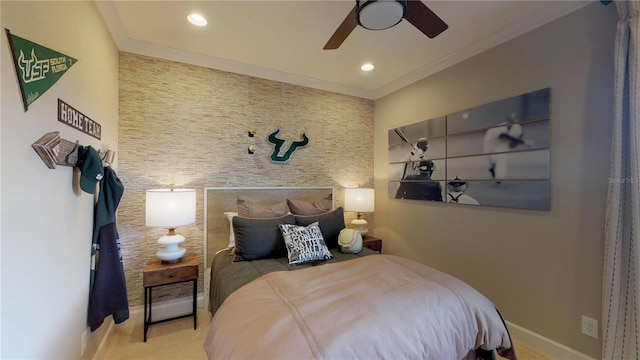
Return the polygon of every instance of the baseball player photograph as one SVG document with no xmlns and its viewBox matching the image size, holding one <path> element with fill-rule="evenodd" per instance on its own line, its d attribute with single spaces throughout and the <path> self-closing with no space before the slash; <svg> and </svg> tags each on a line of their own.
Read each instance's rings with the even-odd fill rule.
<svg viewBox="0 0 640 360">
<path fill-rule="evenodd" d="M 446 150 L 446 143 L 443 136 L 445 131 L 444 118 L 438 118 L 403 127 L 401 127 L 389 130 L 389 196 L 394 198 L 400 183 L 400 182 L 408 177 L 421 174 L 419 167 L 421 161 L 429 159 L 438 162 L 445 158 Z M 441 166 L 442 171 L 438 175 L 440 180 L 444 180 L 444 166 Z M 410 134 L 410 138 L 404 134 Z M 434 138 L 428 137 L 441 136 Z M 435 122 L 430 125 L 431 121 Z"/>
<path fill-rule="evenodd" d="M 488 169 L 493 179 L 497 179 L 498 185 L 502 179 L 507 179 L 508 152 L 521 148 L 532 148 L 535 143 L 531 140 L 524 139 L 522 127 L 516 120 L 515 114 L 511 114 L 506 122 L 500 124 L 500 126 L 491 128 L 486 131 L 484 138 L 483 152 L 490 154 L 488 158 Z"/>
<path fill-rule="evenodd" d="M 468 182 L 464 181 L 456 176 L 453 181 L 449 181 L 447 184 L 448 191 L 447 198 L 447 202 L 452 203 L 464 204 L 473 205 L 479 205 L 479 202 L 474 198 L 469 195 L 465 194 L 465 192 L 468 186 Z"/>
<path fill-rule="evenodd" d="M 420 195 L 408 184 L 422 181 L 405 181 L 416 177 L 427 178 L 428 171 L 422 170 L 424 160 L 438 161 L 438 176 L 434 178 L 433 169 L 428 179 L 447 189 L 440 201 L 459 203 L 541 210 L 549 210 L 550 203 L 550 89 L 546 88 L 448 114 L 444 117 L 446 136 L 434 137 L 426 129 L 441 129 L 443 124 L 429 125 L 429 120 L 389 130 L 389 196 L 399 198 L 419 198 L 427 195 Z M 434 149 L 437 140 L 444 151 L 436 155 Z"/>
<path fill-rule="evenodd" d="M 401 182 L 397 191 L 395 197 L 399 199 L 409 199 L 435 201 L 442 201 L 442 187 L 439 181 L 430 180 L 435 169 L 435 165 L 433 161 L 429 160 L 424 160 L 419 163 L 418 170 L 419 168 L 420 173 L 416 175 L 409 175 Z"/>
</svg>

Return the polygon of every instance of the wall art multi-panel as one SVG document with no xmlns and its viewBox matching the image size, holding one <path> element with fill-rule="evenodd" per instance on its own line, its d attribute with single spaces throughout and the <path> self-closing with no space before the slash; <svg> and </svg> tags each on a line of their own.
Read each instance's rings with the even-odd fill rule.
<svg viewBox="0 0 640 360">
<path fill-rule="evenodd" d="M 388 131 L 389 151 L 389 183 L 388 192 L 390 198 L 438 201 L 451 203 L 542 210 L 550 210 L 550 88 L 521 95 L 393 129 Z"/>
</svg>

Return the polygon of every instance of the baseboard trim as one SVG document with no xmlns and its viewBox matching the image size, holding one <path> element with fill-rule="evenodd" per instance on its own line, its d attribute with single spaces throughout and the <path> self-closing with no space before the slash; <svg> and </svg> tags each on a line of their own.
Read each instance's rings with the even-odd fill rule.
<svg viewBox="0 0 640 360">
<path fill-rule="evenodd" d="M 110 319 L 109 325 L 106 331 L 99 344 L 97 349 L 92 358 L 92 360 L 100 360 L 104 358 L 104 354 L 103 352 L 105 348 L 107 341 L 109 338 L 113 329 L 115 324 L 113 320 L 114 319 Z"/>
<path fill-rule="evenodd" d="M 597 360 L 589 356 L 545 337 L 513 323 L 506 321 L 509 330 L 512 337 L 533 348 L 556 359 L 590 360 Z"/>
</svg>

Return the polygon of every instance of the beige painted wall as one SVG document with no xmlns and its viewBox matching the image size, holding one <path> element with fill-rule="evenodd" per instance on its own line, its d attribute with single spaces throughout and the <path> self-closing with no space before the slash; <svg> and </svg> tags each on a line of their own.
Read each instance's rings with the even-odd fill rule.
<svg viewBox="0 0 640 360">
<path fill-rule="evenodd" d="M 14 34 L 78 59 L 56 84 L 24 111 L 7 39 L 3 29 L 1 37 L 1 152 L 1 238 L 2 242 L 1 269 L 2 278 L 0 355 L 1 359 L 80 359 L 81 337 L 87 326 L 90 254 L 93 225 L 93 196 L 85 193 L 75 193 L 72 186 L 73 172 L 71 167 L 48 168 L 31 147 L 32 143 L 49 131 L 59 131 L 63 138 L 99 149 L 104 145 L 118 153 L 118 83 L 118 52 L 92 1 L 54 2 L 20 1 L 0 1 L 2 29 L 7 28 Z M 102 139 L 98 140 L 57 121 L 57 98 L 68 103 L 102 125 Z M 88 334 L 88 354 L 94 351 L 106 328 L 104 324 L 98 332 Z"/>
<path fill-rule="evenodd" d="M 187 239 L 182 246 L 198 255 L 201 265 L 203 260 L 204 187 L 273 186 L 333 186 L 336 190 L 335 206 L 342 206 L 345 186 L 373 186 L 373 101 L 210 69 L 126 53 L 120 53 L 119 175 L 125 187 L 125 193 L 118 210 L 118 227 L 121 238 L 130 305 L 142 305 L 142 271 L 146 260 L 155 256 L 157 240 L 166 230 L 149 228 L 144 225 L 145 190 L 170 185 L 197 189 L 197 220 L 195 225 L 178 229 Z M 272 163 L 269 157 L 273 148 L 266 140 L 267 135 L 279 128 L 281 138 L 299 140 L 303 132 L 311 139 L 307 146 L 296 151 L 289 162 L 282 164 Z M 175 290 L 168 286 L 164 292 L 158 291 L 158 300 L 175 296 Z M 250 144 L 256 144 L 257 152 L 250 156 L 246 150 Z M 249 138 L 247 132 L 251 127 L 256 130 L 255 138 Z M 203 274 L 200 268 L 199 291 L 203 289 Z M 179 295 L 187 295 L 190 289 L 187 284 Z M 355 214 L 346 212 L 346 220 L 351 221 Z M 367 219 L 373 223 L 372 216 L 368 215 Z"/>
<path fill-rule="evenodd" d="M 617 17 L 614 6 L 606 7 L 597 2 L 574 13 L 425 79 L 376 101 L 375 108 L 375 141 L 376 233 L 384 239 L 387 252 L 411 258 L 458 276 L 488 296 L 499 308 L 507 320 L 597 359 L 600 355 L 600 341 L 581 334 L 581 314 L 598 319 L 600 315 L 604 220 L 609 162 L 613 92 L 613 42 Z M 546 87 L 551 87 L 551 211 L 546 212 L 443 204 L 391 199 L 386 195 L 388 155 L 387 130 L 434 117 Z"/>
</svg>

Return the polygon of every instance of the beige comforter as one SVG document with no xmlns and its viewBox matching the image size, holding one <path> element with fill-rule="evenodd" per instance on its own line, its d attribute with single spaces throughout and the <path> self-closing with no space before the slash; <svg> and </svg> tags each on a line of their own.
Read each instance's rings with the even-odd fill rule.
<svg viewBox="0 0 640 360">
<path fill-rule="evenodd" d="M 477 291 L 458 279 L 416 262 L 390 255 L 377 255 L 295 271 L 269 273 L 245 285 L 229 296 L 214 316 L 205 341 L 204 347 L 210 359 L 381 359 L 461 359 L 474 356 L 476 348 L 497 349 L 502 356 L 516 359 L 506 326 L 492 303 Z"/>
</svg>

